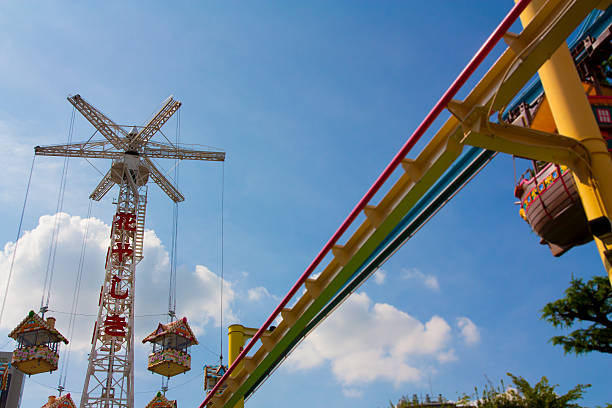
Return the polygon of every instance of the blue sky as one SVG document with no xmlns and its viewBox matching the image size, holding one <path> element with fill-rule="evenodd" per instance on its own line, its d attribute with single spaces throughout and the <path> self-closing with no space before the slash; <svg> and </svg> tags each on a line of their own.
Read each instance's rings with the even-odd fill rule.
<svg viewBox="0 0 612 408">
<path fill-rule="evenodd" d="M 66 141 L 71 109 L 66 96 L 77 92 L 120 124 L 142 124 L 169 93 L 181 100 L 181 141 L 225 149 L 225 322 L 260 325 L 508 10 L 512 1 L 436 1 L 421 2 L 391 1 L 282 2 L 154 2 L 54 3 L 0 2 L 0 90 L 0 136 L 5 176 L 0 178 L 0 197 L 2 289 L 16 231 L 34 146 Z M 546 341 L 559 332 L 538 318 L 544 304 L 561 296 L 572 275 L 588 278 L 603 271 L 593 243 L 574 250 L 555 260 L 519 217 L 514 203 L 512 159 L 500 155 L 408 243 L 325 324 L 246 402 L 251 408 L 277 405 L 382 407 L 404 394 L 441 393 L 449 399 L 486 382 L 485 376 L 497 383 L 508 371 L 534 382 L 544 374 L 564 392 L 577 383 L 593 383 L 583 403 L 590 406 L 609 402 L 609 355 L 568 356 Z M 180 205 L 178 311 L 195 323 L 201 345 L 193 349 L 193 371 L 171 379 L 169 397 L 178 398 L 180 407 L 197 406 L 203 399 L 201 365 L 217 362 L 219 346 L 218 295 L 220 268 L 221 164 L 193 162 L 181 165 L 179 185 L 187 200 Z M 24 235 L 0 333 L 7 333 L 29 310 L 38 308 L 59 181 L 62 159 L 38 157 L 24 221 Z M 51 304 L 60 328 L 65 327 L 76 270 L 89 194 L 101 176 L 84 160 L 70 160 Z M 137 315 L 166 312 L 168 254 L 173 207 L 154 184 L 149 189 L 146 256 L 139 268 Z M 80 312 L 96 314 L 94 295 L 102 282 L 105 240 L 116 190 L 94 205 Z M 137 349 L 136 406 L 144 406 L 158 390 L 160 379 L 145 371 L 147 347 Z M 58 373 L 28 378 L 22 407 L 40 407 L 58 383 Z M 66 385 L 79 400 L 86 363 L 87 340 L 74 339 Z M 85 140 L 94 132 L 90 124 L 77 115 L 74 140 Z M 156 318 L 137 318 L 137 337 L 156 328 Z M 85 339 L 90 335 L 94 318 L 80 315 L 76 324 Z M 385 319 L 402 326 L 396 343 Z M 338 327 L 348 330 L 346 344 L 337 347 Z M 174 139 L 176 122 L 172 119 L 163 130 Z M 109 163 L 96 160 L 95 167 L 105 173 Z M 393 348 L 401 340 L 414 342 Z"/>
</svg>

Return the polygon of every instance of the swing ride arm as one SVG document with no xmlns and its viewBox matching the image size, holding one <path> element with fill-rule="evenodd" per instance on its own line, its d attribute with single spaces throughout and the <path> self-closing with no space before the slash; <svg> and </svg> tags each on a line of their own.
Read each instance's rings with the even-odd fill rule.
<svg viewBox="0 0 612 408">
<path fill-rule="evenodd" d="M 136 150 L 147 144 L 149 141 L 161 128 L 180 107 L 182 103 L 174 99 L 171 94 L 163 103 L 160 109 L 139 132 L 130 143 L 132 149 Z"/>
<path fill-rule="evenodd" d="M 108 171 L 103 178 L 90 195 L 89 198 L 98 201 L 112 188 L 115 183 L 111 179 L 111 170 Z"/>
<path fill-rule="evenodd" d="M 167 194 L 169 198 L 175 202 L 180 202 L 184 201 L 184 197 L 172 183 L 165 177 L 148 157 L 143 157 L 143 162 L 148 168 L 150 172 L 150 176 L 159 187 Z"/>
<path fill-rule="evenodd" d="M 41 146 L 35 146 L 35 155 L 67 157 L 77 157 L 111 159 L 117 159 L 123 156 L 124 152 L 116 149 L 107 141 L 90 141 L 90 142 Z M 157 159 L 188 160 L 217 161 L 224 161 L 226 152 L 188 149 L 167 144 L 161 143 L 149 142 L 150 147 L 145 147 L 139 155 Z"/>
<path fill-rule="evenodd" d="M 225 152 L 196 150 L 188 149 L 165 144 L 148 142 L 153 148 L 145 147 L 142 154 L 147 157 L 154 158 L 174 159 L 183 160 L 225 161 Z"/>
<path fill-rule="evenodd" d="M 126 141 L 128 134 L 124 129 L 116 124 L 110 119 L 92 105 L 85 101 L 79 94 L 67 97 L 70 103 L 117 149 L 126 151 L 129 147 Z M 123 136 L 123 138 L 118 135 L 115 131 L 119 131 Z"/>
<path fill-rule="evenodd" d="M 123 156 L 123 152 L 116 149 L 107 141 L 89 141 L 91 142 L 43 146 L 35 146 L 35 155 L 51 156 L 70 157 L 98 158 L 107 159 L 117 159 Z"/>
</svg>

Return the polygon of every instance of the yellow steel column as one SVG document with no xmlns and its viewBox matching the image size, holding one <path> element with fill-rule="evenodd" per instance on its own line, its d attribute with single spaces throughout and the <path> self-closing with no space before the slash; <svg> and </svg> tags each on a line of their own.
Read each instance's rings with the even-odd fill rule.
<svg viewBox="0 0 612 408">
<path fill-rule="evenodd" d="M 559 133 L 579 140 L 589 152 L 590 160 L 588 175 L 584 175 L 580 179 L 574 171 L 574 176 L 587 217 L 589 221 L 602 217 L 609 217 L 612 212 L 612 184 L 609 179 L 612 175 L 612 161 L 608 152 L 606 143 L 602 136 L 594 116 L 567 45 L 563 44 L 538 71 L 548 101 Z M 521 15 L 521 23 L 526 26 L 536 14 L 538 10 L 545 2 L 544 0 L 533 0 Z M 606 245 L 600 239 L 594 237 L 603 262 L 612 282 L 612 266 L 605 255 Z"/>
<path fill-rule="evenodd" d="M 242 350 L 244 346 L 246 339 L 250 336 L 245 336 L 245 327 L 239 324 L 235 324 L 228 327 L 228 360 L 230 367 L 238 356 Z M 241 398 L 234 406 L 234 408 L 244 408 L 244 398 Z M 233 372 L 231 376 L 234 376 L 240 371 L 240 367 L 237 367 Z"/>
</svg>

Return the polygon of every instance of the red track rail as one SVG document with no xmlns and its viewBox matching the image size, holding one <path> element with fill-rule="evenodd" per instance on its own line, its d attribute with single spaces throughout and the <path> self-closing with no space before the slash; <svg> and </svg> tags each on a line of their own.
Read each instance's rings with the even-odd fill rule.
<svg viewBox="0 0 612 408">
<path fill-rule="evenodd" d="M 391 175 L 414 146 L 483 61 L 528 5 L 532 0 L 519 0 L 485 42 L 463 70 L 436 104 L 387 166 L 337 230 L 268 318 L 263 324 L 227 371 L 209 393 L 198 408 L 204 408 L 217 392 L 223 383 L 231 374 L 240 361 L 244 358 L 296 293 L 356 218 Z"/>
</svg>

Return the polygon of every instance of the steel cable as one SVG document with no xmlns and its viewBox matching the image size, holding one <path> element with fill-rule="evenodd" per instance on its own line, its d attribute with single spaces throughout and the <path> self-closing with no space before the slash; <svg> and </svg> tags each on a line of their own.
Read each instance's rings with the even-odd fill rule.
<svg viewBox="0 0 612 408">
<path fill-rule="evenodd" d="M 65 389 L 66 379 L 69 363 L 73 339 L 75 322 L 76 318 L 82 278 L 83 274 L 85 255 L 87 244 L 89 228 L 91 217 L 93 199 L 90 199 L 88 208 L 86 225 L 81 248 L 74 289 L 68 328 L 68 337 L 70 340 L 67 351 L 63 354 L 58 384 L 58 388 L 61 396 L 61 390 Z"/>
<path fill-rule="evenodd" d="M 13 272 L 15 258 L 16 254 L 22 227 L 24 215 L 28 197 L 36 155 L 34 155 L 32 160 L 25 196 L 19 221 L 17 234 L 13 251 L 11 259 L 7 281 L 5 288 L 3 301 L 2 302 L 2 306 L 0 310 L 0 325 L 2 321 L 9 289 L 10 284 Z"/>
<path fill-rule="evenodd" d="M 56 255 L 58 238 L 60 229 L 59 220 L 59 216 L 63 208 L 64 195 L 67 181 L 67 173 L 69 156 L 65 156 L 63 165 L 57 202 L 53 228 L 50 245 L 49 256 L 47 263 L 43 288 L 43 292 L 41 300 L 40 311 L 43 316 L 48 309 L 50 298 Z M 74 128 L 74 122 L 76 109 L 73 108 L 70 121 L 67 145 L 71 144 Z M 45 299 L 45 291 L 46 293 L 46 302 Z"/>
</svg>

